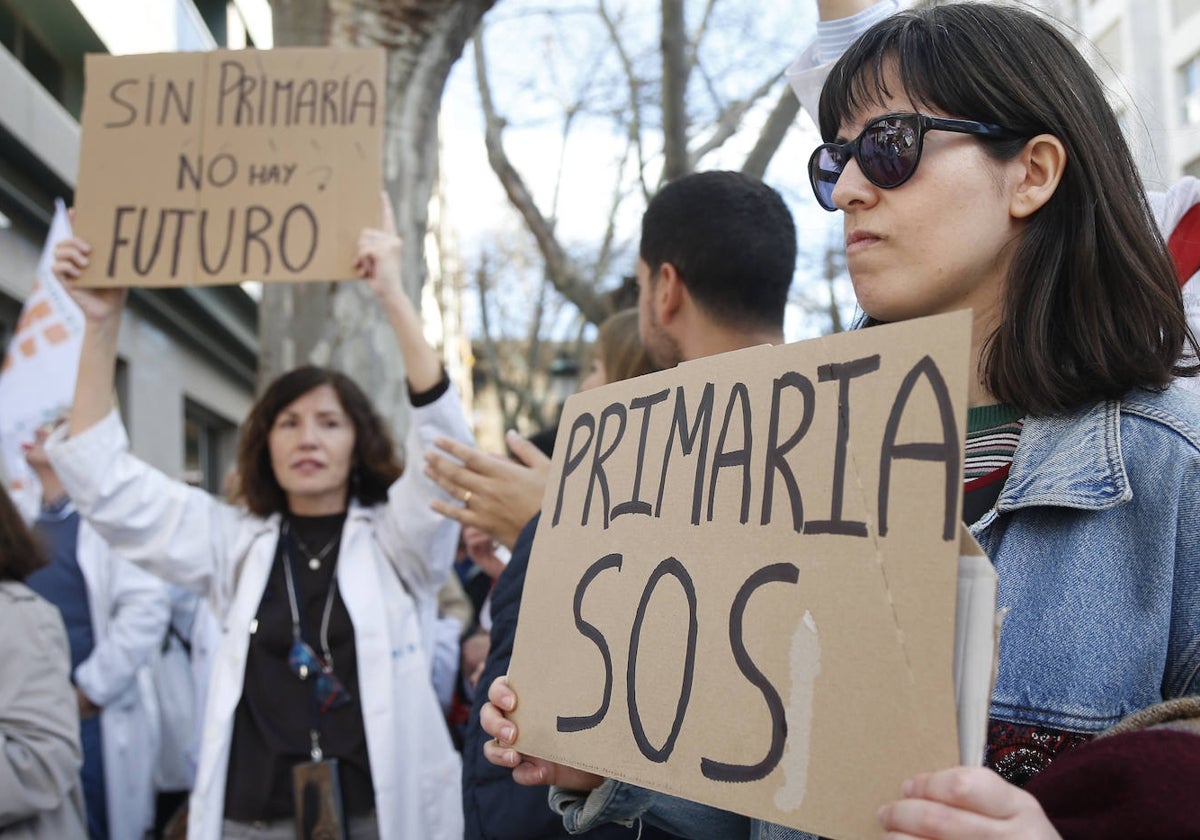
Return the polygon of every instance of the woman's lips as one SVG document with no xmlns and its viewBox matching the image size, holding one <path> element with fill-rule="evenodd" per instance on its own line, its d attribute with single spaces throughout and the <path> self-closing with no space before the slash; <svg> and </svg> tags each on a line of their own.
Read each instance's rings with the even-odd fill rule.
<svg viewBox="0 0 1200 840">
<path fill-rule="evenodd" d="M 855 230 L 847 234 L 845 240 L 845 246 L 847 254 L 860 251 L 883 240 L 881 236 L 868 231 Z"/>
</svg>

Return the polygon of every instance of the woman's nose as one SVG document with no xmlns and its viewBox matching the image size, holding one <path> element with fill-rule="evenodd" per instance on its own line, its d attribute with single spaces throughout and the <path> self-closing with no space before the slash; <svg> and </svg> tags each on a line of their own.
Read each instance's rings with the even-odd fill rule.
<svg viewBox="0 0 1200 840">
<path fill-rule="evenodd" d="M 851 158 L 845 165 L 835 185 L 831 196 L 834 203 L 839 209 L 845 211 L 856 205 L 872 203 L 877 197 L 879 188 L 870 182 L 863 174 L 856 159 Z"/>
</svg>

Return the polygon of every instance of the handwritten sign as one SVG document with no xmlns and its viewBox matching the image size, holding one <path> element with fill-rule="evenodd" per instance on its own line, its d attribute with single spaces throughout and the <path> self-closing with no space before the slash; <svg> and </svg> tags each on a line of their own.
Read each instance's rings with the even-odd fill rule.
<svg viewBox="0 0 1200 840">
<path fill-rule="evenodd" d="M 350 279 L 360 229 L 379 225 L 378 194 L 382 183 L 383 49 L 296 48 L 125 56 L 87 55 L 75 231 L 94 247 L 92 262 L 82 281 L 88 286 L 178 286 L 234 283 L 249 280 Z"/>
<path fill-rule="evenodd" d="M 953 668 L 956 589 L 971 318 L 966 312 L 787 345 L 727 353 L 577 395 L 565 407 L 523 599 L 510 677 L 520 699 L 516 715 L 522 751 L 740 813 L 838 838 L 878 837 L 877 807 L 895 798 L 909 774 L 959 763 Z"/>
</svg>

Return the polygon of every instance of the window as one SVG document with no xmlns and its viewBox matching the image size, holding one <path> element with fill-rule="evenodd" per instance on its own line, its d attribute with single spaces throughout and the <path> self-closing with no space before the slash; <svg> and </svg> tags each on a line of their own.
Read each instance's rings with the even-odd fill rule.
<svg viewBox="0 0 1200 840">
<path fill-rule="evenodd" d="M 1180 98 L 1181 108 L 1181 120 L 1183 125 L 1200 125 L 1200 52 L 1183 65 L 1179 71 Z"/>
<path fill-rule="evenodd" d="M 10 51 L 14 56 L 48 92 L 61 102 L 64 91 L 64 72 L 62 64 L 54 54 L 16 17 L 7 0 L 0 0 L 0 43 Z"/>
<path fill-rule="evenodd" d="M 224 474 L 233 461 L 233 448 L 236 432 L 235 425 L 208 409 L 190 400 L 185 399 L 184 481 L 215 494 L 221 494 Z"/>
</svg>

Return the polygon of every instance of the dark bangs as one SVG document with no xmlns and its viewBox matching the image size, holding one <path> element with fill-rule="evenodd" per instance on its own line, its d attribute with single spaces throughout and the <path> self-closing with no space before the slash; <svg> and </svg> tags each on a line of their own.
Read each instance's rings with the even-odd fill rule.
<svg viewBox="0 0 1200 840">
<path fill-rule="evenodd" d="M 949 116 L 998 124 L 1026 137 L 1051 130 L 1032 103 L 1018 94 L 1022 84 L 1014 85 L 996 75 L 993 68 L 1002 67 L 1032 86 L 1050 84 L 1053 77 L 1049 68 L 1035 61 L 1021 62 L 1021 52 L 1013 42 L 1025 36 L 1018 28 L 996 30 L 987 6 L 965 3 L 897 13 L 863 34 L 833 67 L 824 86 L 819 107 L 818 122 L 824 142 L 833 142 L 842 124 L 866 110 L 882 106 L 887 97 L 908 97 L 916 106 L 939 111 Z M 1022 145 L 1022 140 L 984 141 L 1000 157 L 1011 157 Z M 899 79 L 900 90 L 894 90 L 886 83 L 889 75 Z M 953 15 L 953 27 L 942 19 Z"/>
</svg>

